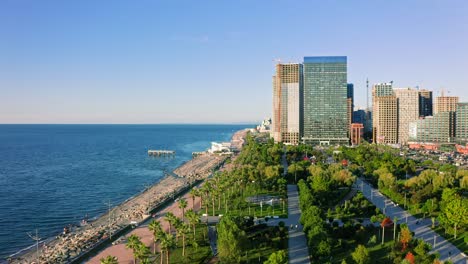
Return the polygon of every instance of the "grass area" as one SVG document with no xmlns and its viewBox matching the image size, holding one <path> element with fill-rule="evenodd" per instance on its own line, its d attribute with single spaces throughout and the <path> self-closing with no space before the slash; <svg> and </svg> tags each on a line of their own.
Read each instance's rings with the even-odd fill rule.
<svg viewBox="0 0 468 264">
<path fill-rule="evenodd" d="M 254 228 L 252 232 L 248 232 L 247 234 L 249 241 L 248 249 L 245 250 L 245 254 L 246 255 L 242 256 L 241 263 L 262 263 L 267 260 L 272 253 L 281 250 L 285 250 L 287 253 L 288 247 L 287 230 L 285 229 L 282 238 L 278 227 L 271 227 L 262 225 L 261 228 L 255 229 Z"/>
<path fill-rule="evenodd" d="M 199 247 L 193 247 L 193 232 L 189 233 L 186 238 L 186 246 L 185 251 L 186 257 L 182 256 L 182 239 L 180 236 L 178 239 L 177 247 L 173 249 L 170 253 L 170 263 L 175 264 L 201 263 L 204 263 L 205 260 L 212 256 L 212 252 L 209 244 L 206 232 L 207 232 L 207 228 L 205 224 L 199 224 L 196 228 L 196 240 Z M 152 263 L 159 263 L 160 259 L 158 253 L 156 257 Z M 164 262 L 166 256 L 164 254 Z"/>
<path fill-rule="evenodd" d="M 462 232 L 459 230 L 457 235 L 457 239 L 454 239 L 454 238 L 453 234 L 446 234 L 444 230 L 441 226 L 436 226 L 433 230 L 443 237 L 448 241 L 458 248 L 460 250 L 466 254 L 468 254 L 468 245 L 465 241 L 465 238 L 468 237 L 468 232 Z"/>
<path fill-rule="evenodd" d="M 257 217 L 274 216 L 278 216 L 281 218 L 288 218 L 287 209 L 287 203 L 285 200 L 284 207 L 284 212 L 282 205 L 276 205 L 272 206 L 268 205 L 263 205 L 263 208 L 260 207 L 260 205 L 249 203 L 247 203 L 239 208 L 230 209 L 228 208 L 227 212 L 222 206 L 219 211 L 215 204 L 215 214 L 218 215 L 220 214 L 225 215 L 229 214 L 235 216 L 250 216 Z M 208 208 L 208 213 L 211 217 L 213 214 L 212 208 Z M 205 213 L 205 208 L 199 212 Z"/>
<path fill-rule="evenodd" d="M 238 196 L 233 198 L 219 201 L 215 201 L 215 216 L 220 214 L 225 215 L 229 214 L 235 216 L 250 216 L 257 217 L 274 216 L 278 216 L 281 218 L 288 218 L 288 200 L 284 198 L 284 202 L 280 201 L 280 203 L 278 204 L 271 205 L 263 203 L 261 207 L 259 204 L 251 203 L 247 202 L 247 197 L 253 197 L 262 195 L 266 195 L 275 196 L 279 198 L 281 197 L 280 193 L 273 191 L 259 190 L 258 192 L 248 191 L 244 192 L 243 196 Z M 199 212 L 203 214 L 207 212 L 205 206 L 208 206 L 208 215 L 211 216 L 213 215 L 213 209 L 211 201 L 204 201 L 203 208 Z"/>
<path fill-rule="evenodd" d="M 365 245 L 369 251 L 370 255 L 371 263 L 388 264 L 393 263 L 388 257 L 394 242 L 393 241 L 393 229 L 386 230 L 385 235 L 385 243 L 381 246 L 381 238 L 382 228 L 376 228 L 371 230 L 367 229 L 363 232 L 360 240 L 350 239 L 346 240 L 344 238 L 341 243 L 341 246 L 339 242 L 332 250 L 332 258 L 330 262 L 340 264 L 343 259 L 348 263 L 354 263 L 352 258 L 351 253 L 355 251 L 356 247 L 360 244 Z M 369 239 L 374 235 L 378 238 L 375 244 L 368 244 Z"/>
</svg>

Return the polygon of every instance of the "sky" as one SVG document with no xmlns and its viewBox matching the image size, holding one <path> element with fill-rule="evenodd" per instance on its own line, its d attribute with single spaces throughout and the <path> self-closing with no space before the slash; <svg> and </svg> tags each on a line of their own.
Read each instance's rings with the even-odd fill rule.
<svg viewBox="0 0 468 264">
<path fill-rule="evenodd" d="M 0 123 L 109 123 L 124 124 L 143 123 L 254 123 L 271 116 L 272 100 L 272 78 L 276 59 L 285 62 L 302 62 L 304 56 L 325 56 L 332 55 L 348 57 L 348 82 L 355 84 L 355 105 L 364 107 L 366 103 L 366 78 L 372 83 L 394 81 L 394 87 L 418 87 L 433 90 L 436 97 L 443 88 L 447 94 L 460 96 L 462 102 L 468 100 L 468 0 L 428 0 L 310 1 L 180 1 L 176 0 L 158 1 L 97 1 L 1 0 L 0 5 Z"/>
</svg>

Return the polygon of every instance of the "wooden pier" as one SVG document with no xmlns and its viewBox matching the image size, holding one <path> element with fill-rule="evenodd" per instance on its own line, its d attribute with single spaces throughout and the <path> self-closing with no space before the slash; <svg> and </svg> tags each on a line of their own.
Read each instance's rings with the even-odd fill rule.
<svg viewBox="0 0 468 264">
<path fill-rule="evenodd" d="M 148 155 L 151 156 L 171 156 L 175 155 L 176 152 L 171 150 L 148 150 Z"/>
</svg>

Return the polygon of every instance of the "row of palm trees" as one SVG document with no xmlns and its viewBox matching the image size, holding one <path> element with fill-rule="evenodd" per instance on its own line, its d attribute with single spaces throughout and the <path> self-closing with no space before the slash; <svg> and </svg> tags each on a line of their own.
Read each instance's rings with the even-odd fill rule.
<svg viewBox="0 0 468 264">
<path fill-rule="evenodd" d="M 196 237 L 196 227 L 200 220 L 199 215 L 192 209 L 185 211 L 188 205 L 187 200 L 181 198 L 178 203 L 178 207 L 182 210 L 182 218 L 177 217 L 171 212 L 166 213 L 164 219 L 169 225 L 169 230 L 166 232 L 162 227 L 161 222 L 154 220 L 149 223 L 148 227 L 153 235 L 153 250 L 152 254 L 149 247 L 144 244 L 137 235 L 133 234 L 128 238 L 126 246 L 129 249 L 133 250 L 134 262 L 136 264 L 137 262 L 141 264 L 150 263 L 151 255 L 156 255 L 157 244 L 159 248 L 160 263 L 163 264 L 165 259 L 165 263 L 170 263 L 170 253 L 177 245 L 180 237 L 182 240 L 182 255 L 186 257 L 186 246 L 187 236 L 193 229 L 192 245 L 197 246 Z M 118 263 L 117 258 L 112 256 L 108 256 L 105 258 L 101 259 L 101 264 L 111 264 Z"/>
</svg>

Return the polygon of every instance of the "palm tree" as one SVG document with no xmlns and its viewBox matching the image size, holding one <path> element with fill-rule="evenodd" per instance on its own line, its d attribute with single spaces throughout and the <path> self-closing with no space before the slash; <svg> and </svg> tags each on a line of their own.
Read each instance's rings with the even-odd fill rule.
<svg viewBox="0 0 468 264">
<path fill-rule="evenodd" d="M 128 238 L 126 246 L 126 248 L 131 249 L 133 250 L 134 260 L 134 264 L 136 263 L 137 253 L 139 247 L 142 242 L 141 242 L 139 237 L 137 235 L 133 234 Z"/>
<path fill-rule="evenodd" d="M 136 255 L 137 259 L 141 261 L 143 264 L 143 262 L 147 262 L 151 253 L 149 247 L 142 243 L 141 242 L 136 250 Z"/>
<path fill-rule="evenodd" d="M 159 221 L 153 220 L 153 221 L 149 223 L 148 227 L 149 229 L 153 234 L 153 245 L 154 247 L 153 254 L 156 254 L 156 243 L 160 240 L 160 236 L 159 235 L 162 230 L 161 224 Z"/>
<path fill-rule="evenodd" d="M 169 223 L 169 233 L 173 234 L 172 233 L 172 226 L 174 222 L 176 217 L 175 216 L 172 212 L 167 212 L 165 216 L 165 220 Z"/>
<path fill-rule="evenodd" d="M 174 220 L 173 225 L 175 229 L 176 233 L 176 244 L 178 243 L 178 239 L 181 234 L 180 234 L 179 230 L 180 226 L 184 223 L 181 219 L 176 217 Z"/>
<path fill-rule="evenodd" d="M 179 201 L 178 206 L 181 210 L 182 208 L 182 221 L 185 221 L 185 208 L 186 208 L 188 204 L 186 199 L 182 198 Z"/>
<path fill-rule="evenodd" d="M 195 197 L 199 196 L 198 194 L 198 190 L 196 188 L 192 188 L 189 194 L 190 194 L 190 196 L 192 200 L 192 209 L 195 210 Z"/>
<path fill-rule="evenodd" d="M 196 223 L 197 225 L 200 221 L 199 215 L 192 210 L 191 209 L 187 211 L 187 218 L 189 222 L 190 226 L 191 224 L 193 228 L 194 237 L 194 241 L 195 240 L 196 234 Z"/>
<path fill-rule="evenodd" d="M 117 257 L 109 255 L 109 256 L 100 259 L 100 264 L 118 264 L 118 260 Z"/>
<path fill-rule="evenodd" d="M 186 235 L 189 231 L 190 233 L 190 228 L 186 223 L 182 222 L 181 223 L 180 225 L 179 225 L 177 230 L 179 235 L 182 236 L 182 243 L 183 247 L 182 256 L 186 257 L 185 256 L 185 255 Z"/>
<path fill-rule="evenodd" d="M 170 249 L 172 249 L 175 245 L 175 243 L 173 235 L 169 233 L 164 233 L 164 235 L 162 238 L 161 243 L 161 247 L 165 249 L 164 250 L 166 253 L 166 263 L 169 264 Z M 162 255 L 161 257 L 161 264 L 162 262 Z"/>
</svg>

